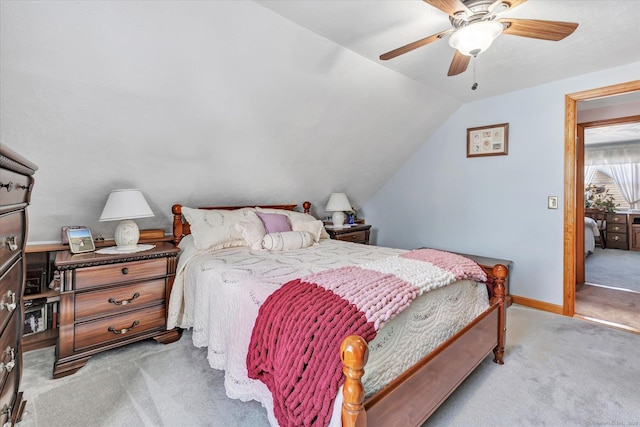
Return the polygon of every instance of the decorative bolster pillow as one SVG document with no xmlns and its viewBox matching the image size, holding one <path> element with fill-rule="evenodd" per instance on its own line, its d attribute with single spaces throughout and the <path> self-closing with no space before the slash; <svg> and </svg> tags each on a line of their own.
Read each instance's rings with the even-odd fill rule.
<svg viewBox="0 0 640 427">
<path fill-rule="evenodd" d="M 287 231 L 285 232 L 279 232 L 266 234 L 262 240 L 262 245 L 264 249 L 274 251 L 282 251 L 305 248 L 313 245 L 314 239 L 310 232 L 304 231 Z"/>
<path fill-rule="evenodd" d="M 310 231 L 313 236 L 315 232 L 310 230 L 304 229 L 295 225 L 304 222 L 314 222 L 318 221 L 321 225 L 318 240 L 325 239 L 330 239 L 330 237 L 326 231 L 322 222 L 311 215 L 301 212 L 277 209 L 255 207 L 256 211 L 262 213 L 276 213 L 280 214 L 285 215 L 289 218 L 291 225 L 292 231 Z"/>
<path fill-rule="evenodd" d="M 308 220 L 297 221 L 291 218 L 292 228 L 293 231 L 306 231 L 310 233 L 313 237 L 314 241 L 317 242 L 322 238 L 322 232 L 325 231 L 323 221 L 319 220 L 308 221 Z"/>
</svg>

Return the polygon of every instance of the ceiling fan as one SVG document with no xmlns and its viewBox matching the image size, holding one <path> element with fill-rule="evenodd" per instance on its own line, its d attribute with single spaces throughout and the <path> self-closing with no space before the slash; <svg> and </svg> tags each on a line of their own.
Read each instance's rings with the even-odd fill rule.
<svg viewBox="0 0 640 427">
<path fill-rule="evenodd" d="M 541 20 L 505 18 L 497 19 L 497 15 L 523 4 L 527 0 L 422 0 L 432 6 L 448 14 L 453 28 L 432 35 L 388 52 L 381 55 L 380 60 L 388 60 L 438 40 L 450 34 L 449 43 L 456 50 L 447 75 L 452 76 L 462 73 L 466 70 L 472 56 L 476 56 L 490 47 L 491 43 L 501 34 L 506 34 L 545 40 L 558 41 L 563 39 L 574 32 L 578 25 L 577 23 Z"/>
</svg>

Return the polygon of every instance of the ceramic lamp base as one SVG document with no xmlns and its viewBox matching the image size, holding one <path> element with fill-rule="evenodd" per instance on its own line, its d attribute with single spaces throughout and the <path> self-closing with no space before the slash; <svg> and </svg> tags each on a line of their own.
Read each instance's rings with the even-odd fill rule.
<svg viewBox="0 0 640 427">
<path fill-rule="evenodd" d="M 343 211 L 334 211 L 332 215 L 332 221 L 333 225 L 335 228 L 339 228 L 343 227 L 345 222 L 346 216 Z"/>
<path fill-rule="evenodd" d="M 115 232 L 115 242 L 118 250 L 129 251 L 136 248 L 139 238 L 139 229 L 136 223 L 132 220 L 122 220 L 117 226 Z"/>
</svg>

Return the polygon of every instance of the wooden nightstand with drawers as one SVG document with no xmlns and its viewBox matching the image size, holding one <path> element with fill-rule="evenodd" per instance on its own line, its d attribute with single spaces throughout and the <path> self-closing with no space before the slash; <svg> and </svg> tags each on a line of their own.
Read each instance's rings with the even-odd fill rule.
<svg viewBox="0 0 640 427">
<path fill-rule="evenodd" d="M 52 377 L 57 378 L 72 374 L 84 366 L 92 355 L 151 337 L 164 344 L 179 340 L 181 333 L 180 329 L 166 330 L 167 306 L 175 274 L 178 248 L 167 242 L 157 242 L 155 248 L 146 251 L 126 254 L 72 254 L 68 251 L 59 251 L 56 256 L 55 265 L 61 274 L 60 293 L 59 336 L 56 348 L 56 358 Z"/>
<path fill-rule="evenodd" d="M 331 239 L 345 241 L 364 244 L 369 244 L 370 236 L 370 231 L 371 225 L 359 224 L 353 227 L 343 228 L 334 228 L 326 227 L 327 232 L 331 238 Z"/>
</svg>

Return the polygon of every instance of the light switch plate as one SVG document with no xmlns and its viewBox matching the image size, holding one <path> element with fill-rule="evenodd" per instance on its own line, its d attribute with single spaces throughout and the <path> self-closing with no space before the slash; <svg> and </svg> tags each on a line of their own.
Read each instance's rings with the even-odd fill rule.
<svg viewBox="0 0 640 427">
<path fill-rule="evenodd" d="M 558 209 L 558 196 L 548 196 L 548 209 Z"/>
</svg>

